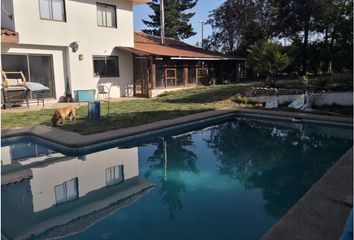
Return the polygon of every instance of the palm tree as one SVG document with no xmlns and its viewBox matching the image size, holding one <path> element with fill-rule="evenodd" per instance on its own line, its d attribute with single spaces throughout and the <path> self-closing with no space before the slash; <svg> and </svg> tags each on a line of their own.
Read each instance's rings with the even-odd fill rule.
<svg viewBox="0 0 354 240">
<path fill-rule="evenodd" d="M 266 74 L 265 85 L 267 87 L 272 87 L 274 84 L 276 75 L 278 74 L 288 66 L 290 62 L 289 58 L 287 54 L 282 52 L 281 48 L 278 44 L 271 42 L 258 42 L 253 45 L 247 50 L 249 54 L 248 57 L 248 64 L 255 67 L 253 68 L 258 72 Z"/>
</svg>

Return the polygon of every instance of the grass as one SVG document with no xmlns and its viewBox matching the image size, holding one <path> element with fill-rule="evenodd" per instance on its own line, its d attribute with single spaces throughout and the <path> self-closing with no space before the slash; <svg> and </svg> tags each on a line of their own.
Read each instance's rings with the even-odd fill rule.
<svg viewBox="0 0 354 240">
<path fill-rule="evenodd" d="M 245 83 L 225 85 L 219 85 L 204 87 L 199 87 L 192 89 L 186 89 L 174 92 L 169 92 L 155 99 L 129 100 L 130 101 L 111 102 L 109 118 L 105 117 L 107 113 L 107 104 L 103 103 L 101 107 L 101 113 L 102 119 L 95 121 L 87 121 L 87 107 L 80 107 L 77 112 L 78 116 L 78 120 L 72 123 L 67 122 L 62 128 L 66 130 L 87 134 L 128 127 L 136 126 L 161 120 L 165 120 L 201 112 L 228 107 L 235 107 L 239 106 L 231 99 L 237 94 L 241 94 L 247 89 L 253 86 L 262 86 L 262 82 L 253 82 L 251 83 Z M 5 129 L 23 127 L 37 125 L 51 125 L 50 119 L 53 113 L 53 109 L 45 109 L 38 111 L 16 112 L 2 112 L 2 128 Z"/>
<path fill-rule="evenodd" d="M 262 87 L 264 82 L 250 82 L 225 85 L 217 85 L 205 87 L 199 87 L 191 89 L 185 89 L 173 92 L 166 93 L 154 99 L 128 100 L 130 101 L 111 102 L 110 117 L 106 118 L 107 112 L 107 104 L 102 102 L 101 109 L 101 113 L 102 119 L 95 121 L 87 121 L 87 107 L 80 107 L 77 112 L 78 116 L 78 120 L 70 124 L 68 120 L 66 125 L 59 127 L 66 130 L 77 132 L 83 134 L 88 134 L 116 129 L 136 126 L 161 120 L 171 119 L 196 113 L 229 107 L 251 106 L 244 102 L 244 92 L 252 87 Z M 3 112 L 1 121 L 3 129 L 15 128 L 38 125 L 51 125 L 50 119 L 53 113 L 53 109 L 44 109 L 39 111 L 15 112 Z M 280 80 L 277 84 L 292 88 L 300 88 L 302 84 L 301 80 L 297 79 L 291 80 Z M 353 115 L 349 108 L 342 109 L 338 113 L 338 107 L 326 108 L 328 109 L 319 109 L 318 113 L 322 114 L 325 112 L 336 110 L 338 114 Z M 279 109 L 288 111 L 290 109 Z"/>
</svg>

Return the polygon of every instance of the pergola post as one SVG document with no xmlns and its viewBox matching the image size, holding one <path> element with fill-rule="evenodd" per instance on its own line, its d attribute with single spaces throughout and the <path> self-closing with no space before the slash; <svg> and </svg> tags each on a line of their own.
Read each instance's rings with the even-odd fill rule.
<svg viewBox="0 0 354 240">
<path fill-rule="evenodd" d="M 153 61 L 153 57 L 150 57 L 150 70 L 151 68 L 150 74 L 151 84 L 151 88 L 154 89 L 156 88 L 156 65 Z"/>
<path fill-rule="evenodd" d="M 185 87 L 188 86 L 188 65 L 184 65 L 183 73 L 184 81 L 184 85 Z"/>
<path fill-rule="evenodd" d="M 241 74 L 240 67 L 240 63 L 238 60 L 236 63 L 236 76 L 235 76 L 236 78 L 236 82 L 239 82 L 240 80 L 240 72 Z"/>
</svg>

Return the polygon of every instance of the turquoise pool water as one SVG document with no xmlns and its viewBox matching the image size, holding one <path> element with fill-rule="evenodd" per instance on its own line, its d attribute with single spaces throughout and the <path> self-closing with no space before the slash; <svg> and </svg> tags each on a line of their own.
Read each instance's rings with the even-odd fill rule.
<svg viewBox="0 0 354 240">
<path fill-rule="evenodd" d="M 61 152 L 56 148 L 29 138 L 11 141 L 4 141 L 2 145 L 2 170 L 10 173 L 12 178 L 3 178 L 2 193 L 2 231 L 4 235 L 14 239 L 24 237 L 35 239 L 44 239 L 62 237 L 66 239 L 159 239 L 163 240 L 198 239 L 209 240 L 226 239 L 260 239 L 304 194 L 352 145 L 352 129 L 348 128 L 294 123 L 282 121 L 270 121 L 259 119 L 239 119 L 235 118 L 215 125 L 196 129 L 186 133 L 182 131 L 164 136 L 157 136 L 148 140 L 144 139 L 108 148 L 103 146 L 101 150 L 78 155 Z"/>
</svg>

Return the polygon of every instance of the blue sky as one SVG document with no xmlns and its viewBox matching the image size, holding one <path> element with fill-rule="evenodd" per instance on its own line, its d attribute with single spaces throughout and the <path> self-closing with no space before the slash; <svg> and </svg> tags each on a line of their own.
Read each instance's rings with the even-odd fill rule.
<svg viewBox="0 0 354 240">
<path fill-rule="evenodd" d="M 199 21 L 208 19 L 209 12 L 216 8 L 226 0 L 199 0 L 196 6 L 191 10 L 196 13 L 191 20 L 192 25 L 194 30 L 197 34 L 189 39 L 185 39 L 184 41 L 190 44 L 195 45 L 196 43 L 201 41 L 201 24 Z M 134 27 L 135 31 L 139 31 L 142 29 L 147 28 L 142 21 L 142 19 L 149 19 L 148 15 L 153 13 L 151 9 L 145 4 L 143 5 L 139 5 L 134 7 Z M 211 34 L 211 27 L 208 25 L 204 25 L 204 37 L 205 37 Z"/>
</svg>

